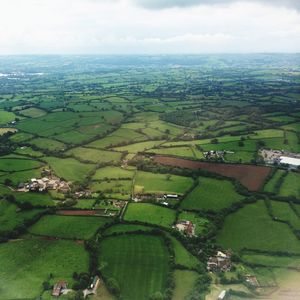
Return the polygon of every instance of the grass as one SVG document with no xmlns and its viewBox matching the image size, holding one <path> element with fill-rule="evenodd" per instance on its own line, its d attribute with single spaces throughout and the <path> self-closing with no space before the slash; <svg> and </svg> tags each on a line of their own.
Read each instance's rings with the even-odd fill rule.
<svg viewBox="0 0 300 300">
<path fill-rule="evenodd" d="M 247 205 L 236 212 L 229 215 L 226 219 L 222 228 L 217 235 L 217 242 L 225 248 L 230 248 L 236 251 L 241 250 L 244 248 L 250 249 L 267 251 L 271 253 L 277 251 L 293 253 L 300 253 L 300 243 L 299 241 L 286 224 L 273 221 L 267 212 L 267 210 L 263 201 L 259 201 L 256 203 Z"/>
<path fill-rule="evenodd" d="M 42 165 L 40 162 L 34 160 L 28 159 L 19 159 L 13 158 L 15 159 L 9 158 L 4 158 L 0 159 L 0 170 L 3 171 L 7 172 L 20 171 L 28 170 L 38 168 Z"/>
<path fill-rule="evenodd" d="M 285 178 L 281 186 L 279 191 L 279 195 L 287 197 L 290 196 L 292 196 L 300 199 L 300 184 L 299 186 L 300 179 L 300 175 L 299 173 L 289 172 L 287 176 Z"/>
<path fill-rule="evenodd" d="M 148 172 L 138 171 L 135 180 L 135 191 L 138 193 L 172 193 L 183 194 L 187 192 L 191 187 L 193 183 L 193 179 L 191 178 L 181 176 L 155 173 Z"/>
<path fill-rule="evenodd" d="M 194 286 L 199 275 L 196 272 L 184 270 L 175 270 L 174 275 L 175 283 L 175 287 L 172 300 L 181 300 L 186 299 L 186 298 L 193 289 Z"/>
<path fill-rule="evenodd" d="M 264 189 L 265 192 L 275 193 L 276 192 L 277 184 L 278 180 L 286 173 L 286 171 L 278 169 L 267 183 L 265 184 Z"/>
<path fill-rule="evenodd" d="M 29 143 L 34 146 L 35 146 L 40 149 L 54 151 L 63 151 L 65 148 L 65 144 L 62 143 L 58 141 L 46 138 L 35 138 L 37 139 L 30 140 Z"/>
<path fill-rule="evenodd" d="M 37 223 L 30 227 L 28 231 L 33 234 L 45 236 L 64 238 L 75 239 L 90 239 L 96 232 L 100 228 L 111 221 L 111 219 L 98 217 L 86 216 L 64 216 L 52 215 L 48 215 L 41 218 Z"/>
<path fill-rule="evenodd" d="M 19 183 L 22 183 L 30 181 L 31 178 L 37 178 L 41 176 L 41 169 L 39 168 L 37 169 L 36 169 L 21 171 L 9 173 L 6 173 L 2 176 L 0 176 L 0 182 L 3 183 L 4 183 L 6 179 L 7 179 L 11 180 L 13 185 L 14 185 L 16 188 Z"/>
<path fill-rule="evenodd" d="M 175 238 L 169 235 L 169 238 L 170 236 L 174 248 L 175 256 L 175 264 L 182 266 L 186 268 L 191 269 L 196 268 L 199 263 L 198 259 L 194 256 L 183 246 L 181 242 L 180 242 Z"/>
<path fill-rule="evenodd" d="M 178 221 L 182 221 L 185 220 L 190 221 L 196 226 L 195 229 L 195 233 L 198 237 L 199 236 L 206 232 L 208 228 L 210 221 L 205 218 L 199 216 L 195 213 L 191 212 L 183 211 L 181 212 L 180 212 L 178 217 Z"/>
<path fill-rule="evenodd" d="M 20 192 L 12 194 L 15 196 L 16 202 L 18 204 L 25 204 L 25 203 L 30 205 L 33 207 L 51 207 L 55 206 L 55 203 L 49 194 L 45 194 L 26 192 L 27 193 Z"/>
<path fill-rule="evenodd" d="M 116 179 L 131 179 L 134 175 L 134 171 L 132 170 L 128 170 L 120 167 L 108 166 L 103 168 L 97 169 L 93 177 L 92 178 L 93 180 L 97 180 Z"/>
<path fill-rule="evenodd" d="M 74 181 L 83 181 L 90 172 L 94 169 L 94 165 L 85 163 L 82 163 L 72 158 L 63 158 L 49 157 L 45 157 L 42 159 L 50 165 L 50 166 L 54 171 L 56 175 L 67 180 Z"/>
<path fill-rule="evenodd" d="M 131 194 L 132 185 L 132 181 L 130 180 L 113 180 L 109 181 L 94 182 L 90 185 L 90 189 L 94 192 L 100 192 L 100 191 L 107 194 L 120 194 L 125 195 L 129 198 Z"/>
<path fill-rule="evenodd" d="M 107 163 L 111 162 L 112 163 L 119 162 L 121 158 L 121 153 L 117 152 L 108 151 L 89 148 L 79 147 L 68 151 L 66 154 L 71 155 L 72 155 L 76 158 L 82 161 L 88 161 L 94 163 Z"/>
<path fill-rule="evenodd" d="M 169 271 L 168 262 L 168 253 L 160 237 L 148 235 L 135 235 L 124 235 L 113 237 L 109 237 L 103 240 L 100 245 L 99 258 L 99 264 L 103 275 L 108 278 L 113 278 L 118 282 L 121 291 L 122 299 L 127 300 L 147 300 L 152 295 L 157 292 L 163 293 L 168 271 Z"/>
<path fill-rule="evenodd" d="M 230 206 L 235 203 L 240 201 L 244 198 L 234 190 L 234 185 L 230 181 L 226 180 L 221 180 L 212 178 L 200 177 L 198 178 L 199 184 L 186 196 L 181 204 L 181 208 L 189 210 L 219 211 Z"/>
<path fill-rule="evenodd" d="M 294 229 L 299 230 L 300 230 L 300 218 L 299 218 L 291 207 L 290 204 L 285 202 L 271 201 L 272 211 L 274 217 L 280 220 L 284 221 L 289 222 Z"/>
<path fill-rule="evenodd" d="M 137 221 L 156 225 L 169 228 L 172 226 L 175 220 L 175 211 L 171 209 L 147 203 L 130 203 L 127 208 L 124 216 L 124 220 L 129 221 Z"/>
<path fill-rule="evenodd" d="M 119 151 L 127 151 L 130 153 L 135 153 L 145 151 L 151 149 L 160 145 L 163 141 L 147 141 L 145 142 L 141 142 L 128 145 L 114 148 L 114 150 Z"/>
<path fill-rule="evenodd" d="M 15 242 L 0 244 L 0 255 L 1 259 L 0 270 L 0 297 L 2 300 L 21 299 L 34 299 L 39 296 L 42 291 L 42 283 L 48 279 L 50 273 L 53 275 L 52 284 L 61 279 L 67 280 L 70 287 L 74 281 L 72 278 L 73 273 L 88 272 L 88 267 L 89 257 L 83 245 L 79 245 L 72 241 L 64 241 L 60 240 L 54 241 L 50 241 L 35 239 L 30 240 L 23 240 Z"/>
<path fill-rule="evenodd" d="M 246 263 L 264 265 L 262 266 L 271 267 L 282 267 L 284 268 L 289 267 L 293 267 L 300 268 L 300 257 L 290 256 L 291 257 L 285 256 L 277 256 L 258 254 L 245 254 L 243 255 L 242 256 L 242 260 L 246 262 Z"/>
<path fill-rule="evenodd" d="M 32 107 L 30 108 L 29 108 L 19 111 L 19 113 L 26 117 L 35 118 L 43 116 L 47 114 L 47 112 L 38 108 Z"/>
<path fill-rule="evenodd" d="M 1 110 L 0 111 L 0 124 L 5 124 L 9 122 L 14 121 L 16 116 L 15 115 L 14 113 Z"/>
<path fill-rule="evenodd" d="M 19 211 L 19 208 L 14 204 L 3 200 L 1 201 L 0 202 L 0 220 L 1 226 L 0 231 L 0 235 L 9 232 L 13 231 L 16 228 L 23 226 L 24 223 L 33 219 L 44 211 L 43 209 L 35 209 L 29 210 Z"/>
</svg>

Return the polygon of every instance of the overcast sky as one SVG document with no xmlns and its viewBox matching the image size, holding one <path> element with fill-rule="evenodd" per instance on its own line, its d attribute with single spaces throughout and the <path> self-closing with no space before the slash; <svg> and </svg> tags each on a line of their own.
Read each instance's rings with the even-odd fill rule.
<svg viewBox="0 0 300 300">
<path fill-rule="evenodd" d="M 245 1 L 223 0 L 50 0 L 0 0 L 0 54 L 125 54 L 144 53 L 148 54 L 185 53 L 291 52 L 300 52 L 300 0 L 253 0 Z"/>
</svg>

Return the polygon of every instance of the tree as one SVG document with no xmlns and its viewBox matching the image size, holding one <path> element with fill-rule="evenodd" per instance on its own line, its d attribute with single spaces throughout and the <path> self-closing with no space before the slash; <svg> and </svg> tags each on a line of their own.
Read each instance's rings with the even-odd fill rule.
<svg viewBox="0 0 300 300">
<path fill-rule="evenodd" d="M 169 174 L 166 175 L 166 180 L 169 181 L 171 180 L 171 175 Z"/>
<path fill-rule="evenodd" d="M 119 294 L 120 296 L 120 288 L 118 282 L 113 278 L 109 278 L 107 281 L 107 287 L 109 291 L 113 294 L 118 296 Z"/>
<path fill-rule="evenodd" d="M 162 292 L 158 292 L 154 293 L 153 295 L 151 295 L 149 299 L 152 300 L 163 300 L 164 297 L 163 296 L 161 293 Z"/>
</svg>

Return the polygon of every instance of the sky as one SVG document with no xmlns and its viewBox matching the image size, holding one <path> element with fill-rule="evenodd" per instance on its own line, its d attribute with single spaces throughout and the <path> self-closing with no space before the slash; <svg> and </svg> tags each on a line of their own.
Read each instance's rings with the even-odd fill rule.
<svg viewBox="0 0 300 300">
<path fill-rule="evenodd" d="M 19 54 L 189 54 L 212 53 L 300 52 L 300 0 L 249 0 L 245 1 L 231 0 L 0 0 L 0 54 L 4 55 Z"/>
</svg>

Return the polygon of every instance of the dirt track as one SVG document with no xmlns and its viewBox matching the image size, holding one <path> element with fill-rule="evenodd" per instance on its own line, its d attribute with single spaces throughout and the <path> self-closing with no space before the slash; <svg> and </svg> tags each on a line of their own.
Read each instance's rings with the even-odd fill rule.
<svg viewBox="0 0 300 300">
<path fill-rule="evenodd" d="M 201 169 L 224 176 L 234 178 L 241 182 L 248 190 L 253 191 L 257 191 L 261 187 L 269 173 L 272 168 L 261 166 L 232 164 L 216 163 L 205 162 L 195 161 L 184 159 L 165 156 L 155 156 L 154 159 L 155 162 L 160 164 L 179 167 L 184 168 L 197 169 Z"/>
</svg>

